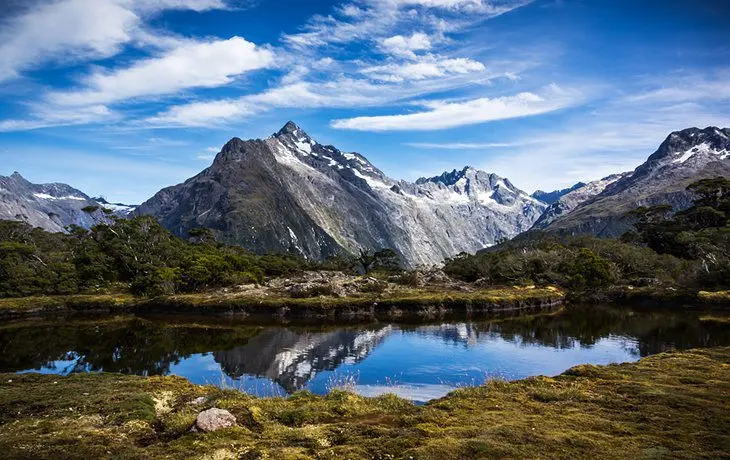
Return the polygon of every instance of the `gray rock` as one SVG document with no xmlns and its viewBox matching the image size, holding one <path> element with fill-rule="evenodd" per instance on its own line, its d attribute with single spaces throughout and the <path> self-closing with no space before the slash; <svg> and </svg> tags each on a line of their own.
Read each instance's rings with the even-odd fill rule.
<svg viewBox="0 0 730 460">
<path fill-rule="evenodd" d="M 345 253 L 391 248 L 401 255 L 408 266 L 437 264 L 461 252 L 473 252 L 529 229 L 546 208 L 545 204 L 531 197 L 501 177 L 469 167 L 413 182 L 392 180 L 359 153 L 348 153 L 317 143 L 292 122 L 267 139 L 243 140 L 234 138 L 225 145 L 211 166 L 184 183 L 164 189 L 138 208 L 136 214 L 151 214 L 173 233 L 185 237 L 190 229 L 197 227 L 211 228 L 220 241 L 242 246 L 256 253 L 286 252 L 317 260 Z"/>
<path fill-rule="evenodd" d="M 534 229 L 544 229 L 551 223 L 560 217 L 566 215 L 585 202 L 601 193 L 610 185 L 619 180 L 632 174 L 630 171 L 625 173 L 611 175 L 601 179 L 584 184 L 562 195 L 550 204 L 533 226 Z"/>
<path fill-rule="evenodd" d="M 210 432 L 237 425 L 235 416 L 225 409 L 212 408 L 198 414 L 196 419 L 195 426 L 198 430 L 205 432 Z"/>
<path fill-rule="evenodd" d="M 100 198 L 91 198 L 82 192 L 68 185 L 60 183 L 40 184 L 35 184 L 28 181 L 16 172 L 9 176 L 0 176 L 0 219 L 23 221 L 34 227 L 39 227 L 52 232 L 61 232 L 71 225 L 77 225 L 83 228 L 87 228 L 100 223 L 110 221 L 110 217 L 103 212 L 104 208 L 109 209 L 118 216 L 124 216 L 134 207 L 117 204 L 111 204 Z M 90 212 L 84 211 L 88 206 L 96 209 Z"/>
</svg>

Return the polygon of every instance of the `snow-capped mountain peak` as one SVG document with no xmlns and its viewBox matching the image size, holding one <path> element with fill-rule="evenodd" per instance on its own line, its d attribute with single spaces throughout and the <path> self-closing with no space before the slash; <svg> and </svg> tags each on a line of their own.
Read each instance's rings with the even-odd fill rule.
<svg viewBox="0 0 730 460">
<path fill-rule="evenodd" d="M 243 141 L 235 137 L 226 144 L 211 167 L 180 185 L 165 189 L 139 208 L 138 213 L 154 215 L 172 231 L 184 236 L 189 228 L 202 227 L 217 229 L 220 240 L 238 244 L 257 252 L 294 252 L 309 258 L 324 258 L 338 253 L 391 248 L 400 253 L 409 265 L 433 264 L 464 251 L 473 252 L 529 229 L 546 206 L 513 186 L 507 179 L 470 167 L 415 182 L 392 180 L 359 153 L 341 151 L 333 146 L 318 143 L 293 122 L 289 122 L 277 133 L 265 139 Z"/>
</svg>

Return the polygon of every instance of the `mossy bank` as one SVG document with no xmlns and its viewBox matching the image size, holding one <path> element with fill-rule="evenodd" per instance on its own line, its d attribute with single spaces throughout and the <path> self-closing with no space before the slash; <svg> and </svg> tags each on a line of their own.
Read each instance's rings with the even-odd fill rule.
<svg viewBox="0 0 730 460">
<path fill-rule="evenodd" d="M 453 290 L 400 289 L 394 292 L 368 293 L 342 297 L 328 295 L 298 298 L 289 296 L 256 292 L 227 293 L 223 292 L 163 296 L 152 298 L 139 297 L 128 294 L 117 294 L 52 296 L 0 299 L 0 318 L 61 314 L 96 313 L 147 313 L 236 315 L 257 317 L 350 319 L 359 317 L 396 319 L 400 317 L 416 317 L 431 318 L 454 313 L 479 315 L 508 311 L 533 311 L 558 305 L 563 302 L 564 294 L 556 288 L 515 288 L 482 289 L 465 291 Z"/>
<path fill-rule="evenodd" d="M 550 458 L 726 458 L 730 450 L 730 347 L 657 354 L 634 363 L 604 366 L 580 365 L 554 378 L 536 377 L 514 382 L 493 381 L 484 386 L 457 390 L 445 397 L 420 407 L 391 395 L 368 399 L 338 389 L 323 397 L 301 391 L 289 398 L 256 398 L 236 391 L 194 385 L 179 377 L 140 377 L 111 374 L 87 374 L 64 377 L 33 374 L 0 374 L 0 450 L 5 458 L 206 458 L 339 459 Z M 211 433 L 191 432 L 197 413 L 212 407 L 228 410 L 236 417 L 237 425 Z"/>
</svg>

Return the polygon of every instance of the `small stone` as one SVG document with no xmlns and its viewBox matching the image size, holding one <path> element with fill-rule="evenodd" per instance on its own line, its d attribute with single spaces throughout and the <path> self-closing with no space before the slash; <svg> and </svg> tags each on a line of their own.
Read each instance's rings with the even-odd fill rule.
<svg viewBox="0 0 730 460">
<path fill-rule="evenodd" d="M 194 399 L 188 402 L 189 405 L 200 405 L 206 402 L 206 397 L 202 396 L 199 397 Z"/>
<path fill-rule="evenodd" d="M 216 408 L 212 408 L 198 414 L 195 424 L 196 428 L 204 432 L 210 432 L 236 425 L 236 420 L 235 416 L 226 410 Z"/>
</svg>

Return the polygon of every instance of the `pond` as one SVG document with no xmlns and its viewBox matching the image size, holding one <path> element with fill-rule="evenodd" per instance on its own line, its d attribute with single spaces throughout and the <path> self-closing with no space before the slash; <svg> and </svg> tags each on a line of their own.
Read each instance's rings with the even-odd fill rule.
<svg viewBox="0 0 730 460">
<path fill-rule="evenodd" d="M 231 318 L 140 317 L 131 316 L 7 322 L 0 327 L 0 372 L 35 372 L 61 374 L 101 371 L 143 375 L 180 375 L 195 383 L 236 388 L 259 396 L 286 395 L 303 388 L 321 394 L 342 385 L 367 396 L 391 392 L 418 402 L 440 397 L 457 387 L 481 384 L 492 378 L 513 380 L 535 375 L 556 375 L 575 365 L 587 363 L 602 364 L 634 361 L 644 356 L 673 349 L 730 345 L 730 324 L 722 314 L 685 310 L 634 309 L 590 306 L 568 308 L 541 314 L 483 321 L 451 320 L 433 324 L 395 324 L 307 325 L 257 324 Z"/>
</svg>

